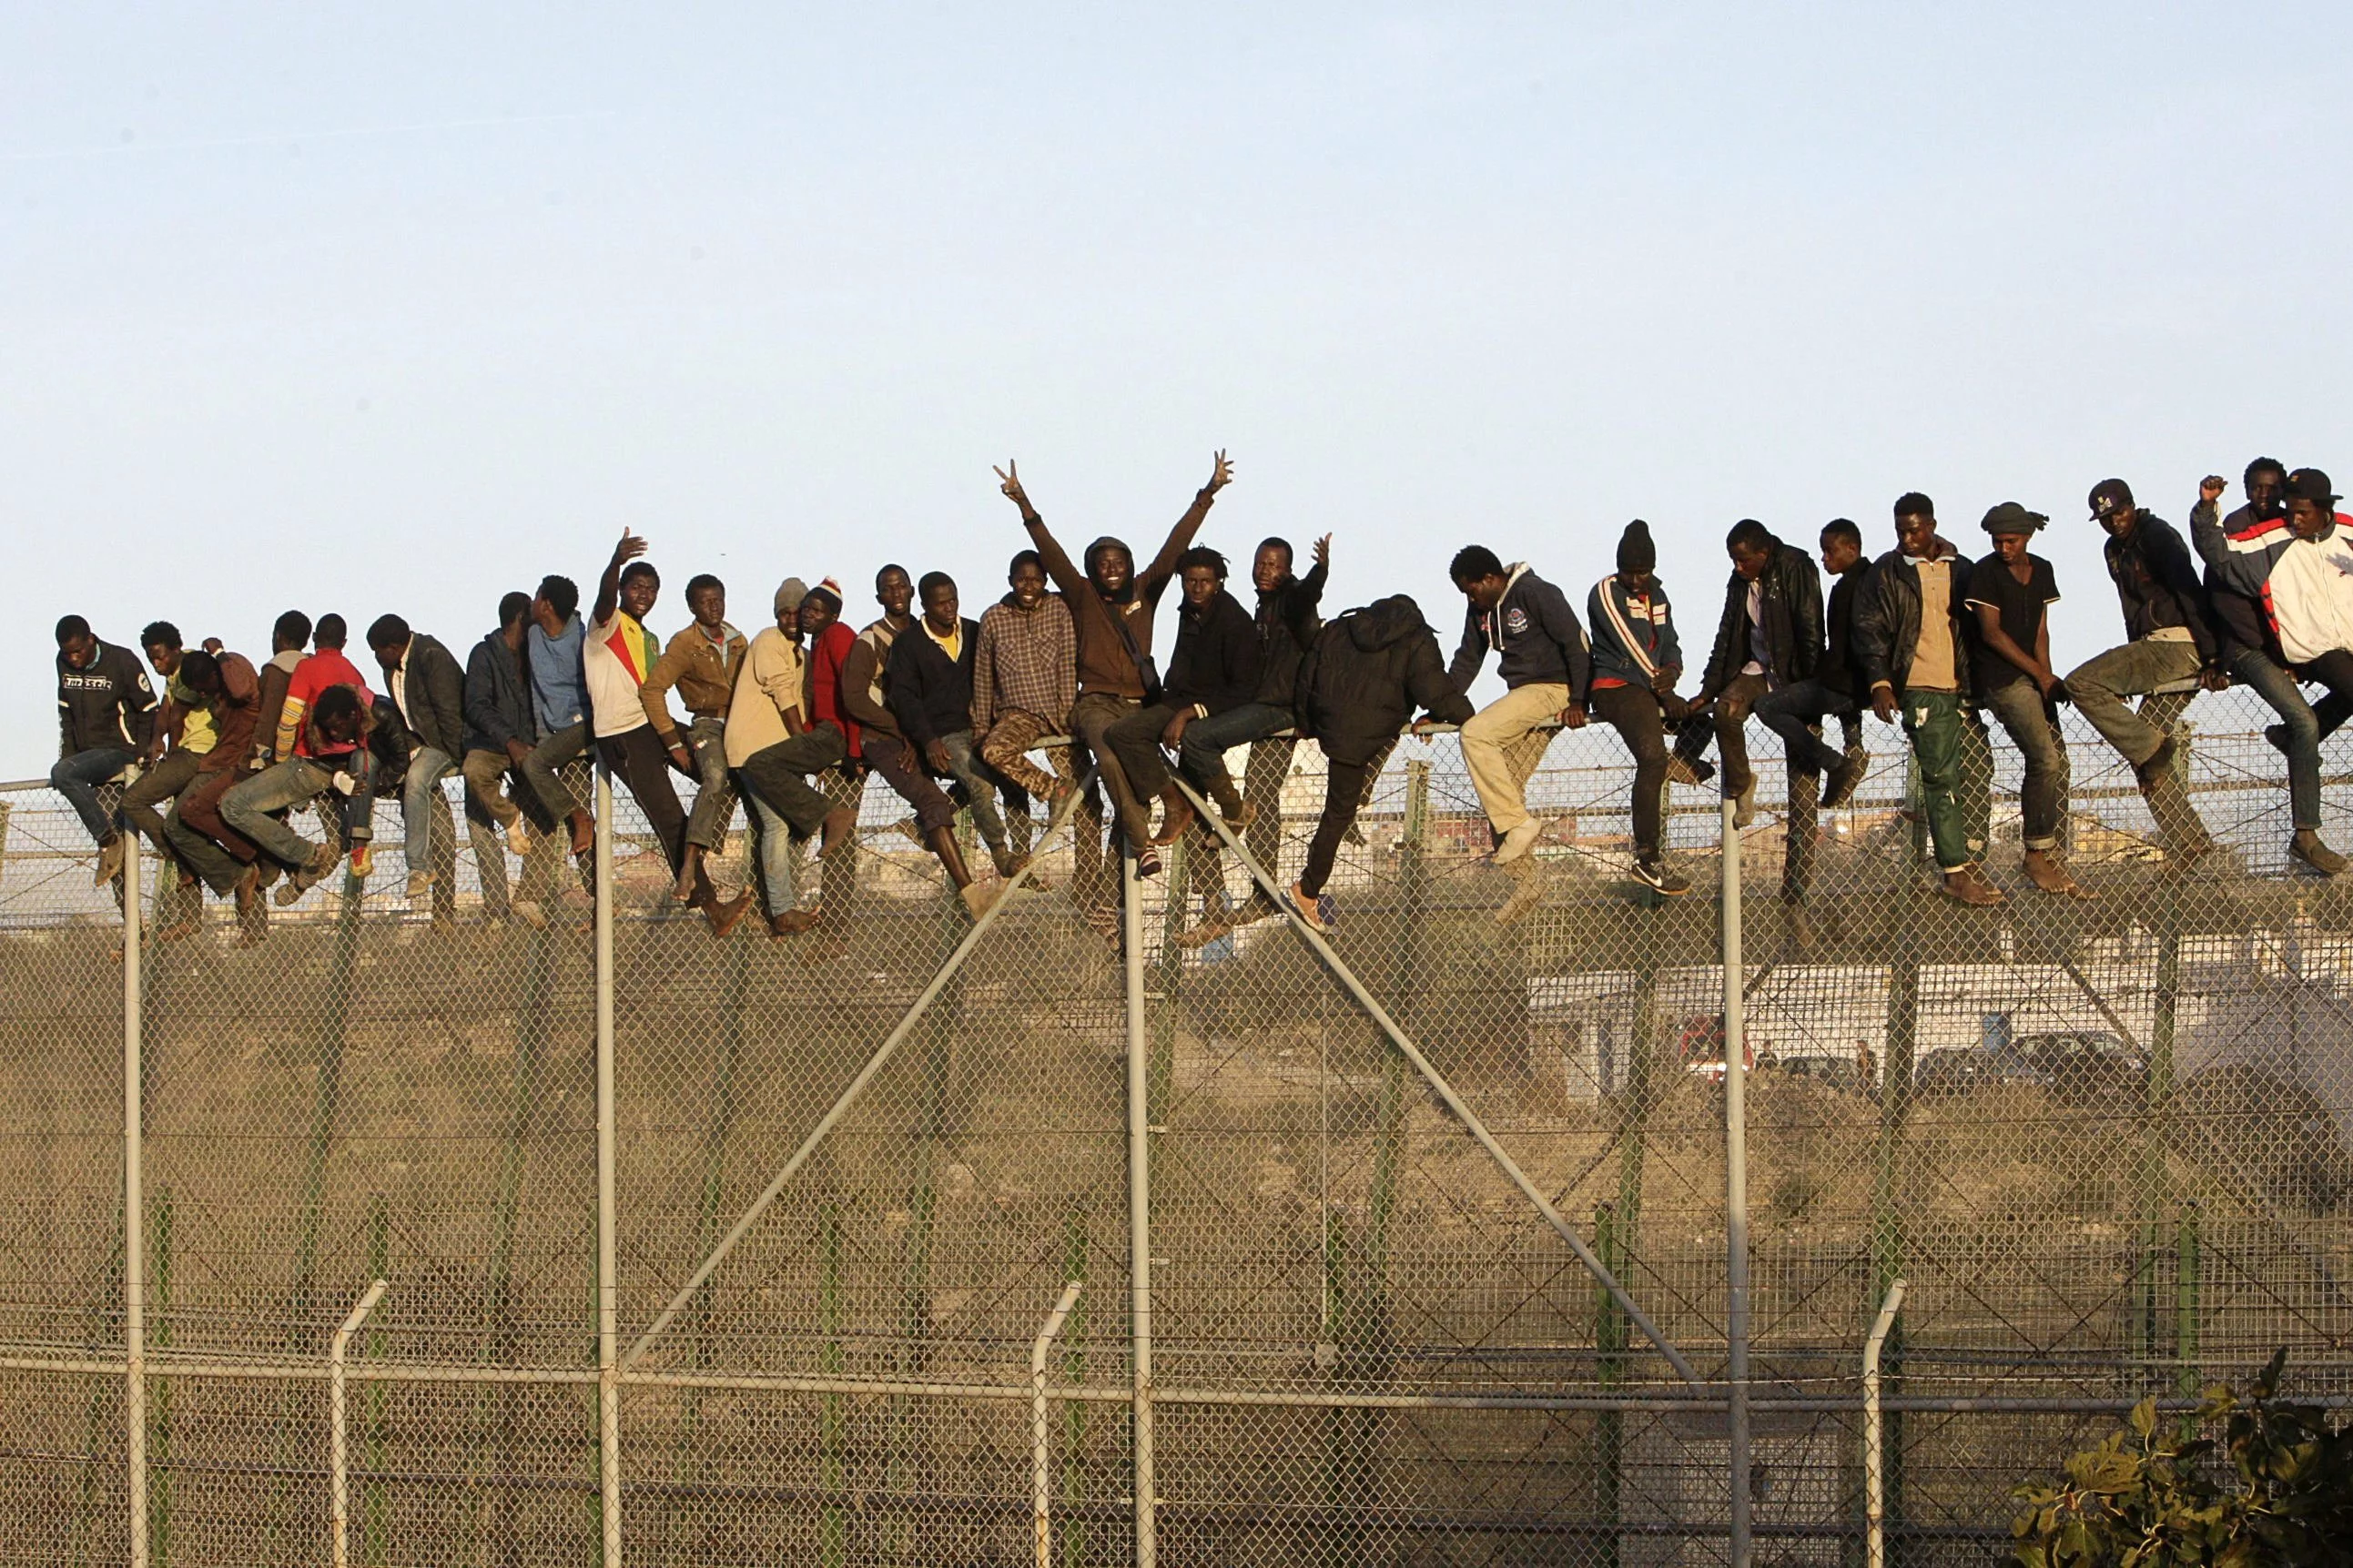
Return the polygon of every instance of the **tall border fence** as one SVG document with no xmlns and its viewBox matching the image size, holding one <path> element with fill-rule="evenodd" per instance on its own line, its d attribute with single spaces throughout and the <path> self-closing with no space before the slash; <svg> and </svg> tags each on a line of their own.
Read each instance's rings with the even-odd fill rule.
<svg viewBox="0 0 2353 1568">
<path fill-rule="evenodd" d="M 1694 890 L 1663 899 L 1630 877 L 1628 758 L 1598 726 L 1520 757 L 1547 834 L 1519 872 L 1489 864 L 1486 824 L 1452 738 L 1404 739 L 1377 774 L 1330 889 L 1337 923 L 1320 936 L 1281 910 L 1199 941 L 1201 922 L 1293 881 L 1324 793 L 1313 743 L 1261 756 L 1258 824 L 1179 842 L 1158 879 L 1071 850 L 1088 818 L 1013 823 L 1032 866 L 976 921 L 877 785 L 824 924 L 801 936 L 711 939 L 627 801 L 596 783 L 600 848 L 583 874 L 554 837 L 518 847 L 449 815 L 439 881 L 411 908 L 394 809 L 380 812 L 375 875 L 311 889 L 248 947 L 226 909 L 194 922 L 167 863 L 138 858 L 129 910 L 100 888 L 79 823 L 45 787 L 0 794 L 0 1561 L 47 1563 L 1603 1563 L 1990 1562 L 2007 1550 L 2010 1491 L 2153 1394 L 2170 1412 L 2284 1346 L 2302 1395 L 2353 1399 L 2353 890 L 2293 868 L 2284 761 L 2262 735 L 2269 713 L 2239 691 L 2169 700 L 2181 781 L 2221 847 L 2191 866 L 2168 860 L 2129 768 L 2071 722 L 2064 840 L 2086 900 L 2042 895 L 2019 874 L 2018 762 L 2000 735 L 1972 748 L 1963 797 L 2007 906 L 1968 910 L 1938 897 L 1901 736 L 1866 723 L 1874 757 L 1852 804 L 1822 810 L 1760 731 L 1755 820 L 1698 788 L 1671 791 L 1667 852 Z M 2330 744 L 2325 833 L 2350 848 L 2342 752 Z M 757 865 L 740 816 L 719 879 L 740 886 Z M 1905 1286 L 1867 1390 L 1865 1344 L 1899 1280 Z"/>
</svg>

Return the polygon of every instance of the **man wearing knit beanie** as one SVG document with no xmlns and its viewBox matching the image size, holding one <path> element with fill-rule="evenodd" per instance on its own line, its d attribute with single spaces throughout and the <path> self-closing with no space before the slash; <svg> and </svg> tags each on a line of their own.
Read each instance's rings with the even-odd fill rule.
<svg viewBox="0 0 2353 1568">
<path fill-rule="evenodd" d="M 1654 574 L 1656 550 L 1645 521 L 1638 519 L 1627 525 L 1616 548 L 1617 573 L 1599 581 L 1588 594 L 1587 618 L 1592 642 L 1588 705 L 1592 714 L 1616 730 L 1637 762 L 1630 806 L 1634 876 L 1663 895 L 1677 896 L 1689 891 L 1689 881 L 1668 868 L 1662 858 L 1663 796 L 1668 773 L 1665 723 L 1682 720 L 1683 706 L 1673 691 L 1682 668 L 1680 647 L 1666 592 Z"/>
<path fill-rule="evenodd" d="M 840 670 L 854 636 L 838 619 L 842 599 L 839 584 L 830 578 L 804 590 L 798 579 L 786 580 L 775 597 L 776 624 L 754 640 L 738 679 L 727 735 L 728 761 L 760 830 L 760 867 L 772 937 L 785 937 L 807 930 L 824 917 L 841 919 L 849 890 L 855 810 L 830 799 L 810 778 L 839 767 L 849 754 L 856 726 L 839 707 Z M 797 882 L 801 842 L 818 835 L 828 883 L 818 910 L 798 908 Z M 805 657 L 799 643 L 804 636 L 814 645 Z"/>
</svg>

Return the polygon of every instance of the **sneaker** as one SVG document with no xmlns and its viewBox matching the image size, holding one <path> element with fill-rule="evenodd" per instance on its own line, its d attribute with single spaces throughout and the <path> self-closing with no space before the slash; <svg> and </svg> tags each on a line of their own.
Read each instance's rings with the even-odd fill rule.
<svg viewBox="0 0 2353 1568">
<path fill-rule="evenodd" d="M 548 919 L 543 906 L 534 900 L 517 899 L 511 902 L 510 909 L 512 916 L 533 930 L 545 930 L 548 924 Z"/>
<path fill-rule="evenodd" d="M 406 886 L 406 897 L 413 904 L 428 897 L 436 877 L 430 870 L 413 870 L 408 877 Z"/>
<path fill-rule="evenodd" d="M 2006 895 L 1984 878 L 1978 868 L 1973 864 L 1947 872 L 1938 883 L 1938 889 L 1943 896 L 1969 907 L 1979 908 L 1996 907 L 2007 902 Z"/>
<path fill-rule="evenodd" d="M 2343 872 L 2348 865 L 2346 858 L 2334 851 L 2322 841 L 2316 832 L 2308 829 L 2299 831 L 2295 835 L 2290 847 L 2290 855 L 2323 877 L 2334 877 Z"/>
<path fill-rule="evenodd" d="M 126 837 L 119 834 L 100 846 L 93 886 L 101 888 L 115 880 L 121 875 L 126 857 Z"/>
<path fill-rule="evenodd" d="M 354 877 L 364 881 L 372 872 L 373 867 L 372 844 L 363 843 L 353 848 L 351 854 L 351 873 Z"/>
<path fill-rule="evenodd" d="M 1159 876 L 1163 869 L 1163 864 L 1155 847 L 1148 844 L 1135 851 L 1136 876 L 1140 880 Z"/>
<path fill-rule="evenodd" d="M 1304 893 L 1299 883 L 1295 882 L 1289 889 L 1288 900 L 1293 911 L 1303 925 L 1319 934 L 1329 934 L 1336 926 L 1336 906 L 1329 893 L 1320 893 L 1312 897 Z"/>
<path fill-rule="evenodd" d="M 504 828 L 504 837 L 509 851 L 518 858 L 528 858 L 533 841 L 532 830 L 526 818 L 519 815 Z"/>
<path fill-rule="evenodd" d="M 1637 879 L 1662 895 L 1672 897 L 1684 895 L 1690 891 L 1690 881 L 1667 868 L 1662 859 L 1654 858 L 1638 858 L 1633 865 L 1633 874 Z"/>
<path fill-rule="evenodd" d="M 1525 858 L 1541 835 L 1544 824 L 1531 816 L 1505 833 L 1502 840 L 1493 852 L 1493 859 L 1496 865 L 1506 865 Z"/>
<path fill-rule="evenodd" d="M 969 883 L 961 890 L 960 897 L 971 918 L 976 921 L 995 902 L 1003 887 L 1002 883 L 985 883 L 976 880 Z"/>
</svg>

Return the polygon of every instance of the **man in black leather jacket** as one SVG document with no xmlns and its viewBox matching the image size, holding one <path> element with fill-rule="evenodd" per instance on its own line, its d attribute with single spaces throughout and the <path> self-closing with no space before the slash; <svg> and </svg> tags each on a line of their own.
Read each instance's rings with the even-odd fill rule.
<svg viewBox="0 0 2353 1568">
<path fill-rule="evenodd" d="M 1671 767 L 1670 776 L 1679 782 L 1702 783 L 1709 776 L 1701 759 L 1711 736 L 1715 740 L 1723 770 L 1722 793 L 1736 801 L 1735 826 L 1745 826 L 1754 818 L 1754 778 L 1746 751 L 1745 725 L 1753 706 L 1769 691 L 1810 678 L 1821 658 L 1825 641 L 1820 579 L 1810 555 L 1783 542 L 1756 520 L 1742 520 L 1728 533 L 1725 545 L 1733 566 L 1711 656 L 1675 747 L 1680 768 Z"/>
</svg>

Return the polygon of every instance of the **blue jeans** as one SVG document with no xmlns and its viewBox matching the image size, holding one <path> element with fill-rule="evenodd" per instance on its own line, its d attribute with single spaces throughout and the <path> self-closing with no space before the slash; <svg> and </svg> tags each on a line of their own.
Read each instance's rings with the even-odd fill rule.
<svg viewBox="0 0 2353 1568">
<path fill-rule="evenodd" d="M 756 841 L 757 861 L 767 910 L 772 916 L 797 908 L 798 872 L 802 853 L 801 845 L 793 838 L 790 823 L 757 795 L 747 789 L 744 792 Z"/>
<path fill-rule="evenodd" d="M 681 737 L 695 764 L 699 790 L 689 815 L 686 841 L 715 853 L 722 848 L 733 816 L 735 796 L 732 775 L 725 760 L 723 719 L 699 715 Z"/>
<path fill-rule="evenodd" d="M 136 753 L 128 748 L 100 747 L 81 752 L 58 761 L 49 773 L 50 785 L 68 800 L 95 841 L 101 844 L 117 836 L 118 821 L 99 801 L 97 790 L 136 760 Z"/>
<path fill-rule="evenodd" d="M 1784 742 L 1786 764 L 1791 773 L 1821 773 L 1841 761 L 1842 752 L 1830 749 L 1813 731 L 1826 718 L 1838 717 L 1847 725 L 1850 740 L 1859 708 L 1852 697 L 1810 678 L 1776 689 L 1757 700 L 1751 711 Z"/>
<path fill-rule="evenodd" d="M 2279 715 L 2287 734 L 2287 756 L 2293 826 L 2297 830 L 2318 829 L 2321 820 L 2320 744 L 2322 738 L 2321 721 L 2305 698 L 2296 679 L 2260 650 L 2241 648 L 2231 662 L 2232 678 L 2254 692 Z"/>
<path fill-rule="evenodd" d="M 300 868 L 309 860 L 317 847 L 273 814 L 299 807 L 332 787 L 332 772 L 311 759 L 296 757 L 278 763 L 230 788 L 221 801 L 221 819 L 261 851 L 289 867 Z"/>
<path fill-rule="evenodd" d="M 584 755 L 590 744 L 589 726 L 585 721 L 543 735 L 517 770 L 546 815 L 540 826 L 549 828 L 564 824 L 568 817 L 587 808 L 559 776 L 558 768 Z"/>
<path fill-rule="evenodd" d="M 419 746 L 411 752 L 403 788 L 402 805 L 406 863 L 409 873 L 432 869 L 432 828 L 437 814 L 445 825 L 445 833 L 454 841 L 454 831 L 448 827 L 448 804 L 438 787 L 441 781 L 459 770 L 457 760 L 431 746 Z"/>
<path fill-rule="evenodd" d="M 981 838 L 994 855 L 1005 853 L 1008 847 L 1008 834 L 997 798 L 1002 778 L 979 759 L 972 732 L 965 729 L 939 737 L 948 754 L 950 774 L 962 784 L 967 807 Z"/>
<path fill-rule="evenodd" d="M 1179 751 L 1178 772 L 1199 791 L 1222 804 L 1234 796 L 1234 787 L 1223 756 L 1231 748 L 1257 742 L 1293 725 L 1293 715 L 1288 707 L 1252 701 L 1187 723 Z"/>
</svg>

